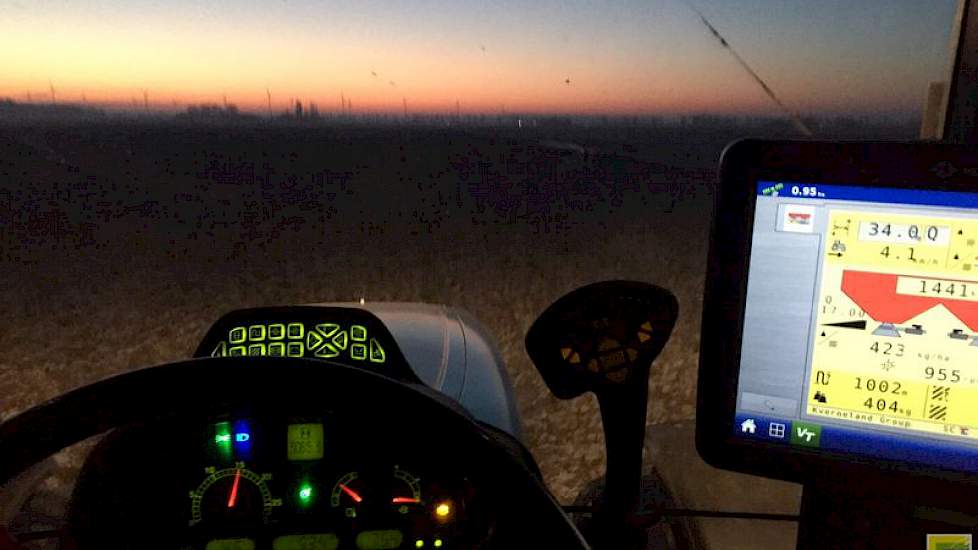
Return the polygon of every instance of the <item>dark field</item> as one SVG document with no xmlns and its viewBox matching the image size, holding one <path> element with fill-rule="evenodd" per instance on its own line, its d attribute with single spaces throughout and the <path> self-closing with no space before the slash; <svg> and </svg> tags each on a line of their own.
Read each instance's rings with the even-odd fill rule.
<svg viewBox="0 0 978 550">
<path fill-rule="evenodd" d="M 566 403 L 551 397 L 523 350 L 523 335 L 537 314 L 556 298 L 579 285 L 620 277 L 652 282 L 673 290 L 681 304 L 680 322 L 651 376 L 650 422 L 693 418 L 701 301 L 715 165 L 722 144 L 737 135 L 734 131 L 703 136 L 661 130 L 621 131 L 611 139 L 587 130 L 565 139 L 585 140 L 598 150 L 589 154 L 541 145 L 555 136 L 542 131 L 380 128 L 194 128 L 166 125 L 0 128 L 0 350 L 0 419 L 84 383 L 129 369 L 188 357 L 209 324 L 229 308 L 351 300 L 440 302 L 464 308 L 482 320 L 496 336 L 514 383 L 530 446 L 556 496 L 566 502 L 603 469 L 603 441 L 596 406 L 590 397 Z"/>
</svg>

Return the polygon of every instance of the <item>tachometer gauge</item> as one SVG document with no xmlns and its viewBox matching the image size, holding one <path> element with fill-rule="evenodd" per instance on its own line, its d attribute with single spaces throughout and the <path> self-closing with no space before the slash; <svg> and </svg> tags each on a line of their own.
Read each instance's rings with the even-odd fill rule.
<svg viewBox="0 0 978 550">
<path fill-rule="evenodd" d="M 223 524 L 239 524 L 252 526 L 258 522 L 267 523 L 274 507 L 281 505 L 281 500 L 273 497 L 266 483 L 271 478 L 271 474 L 259 474 L 245 468 L 243 463 L 238 463 L 235 467 L 218 470 L 212 467 L 204 469 L 207 476 L 197 488 L 190 492 L 191 504 L 191 526 L 204 522 Z"/>
<path fill-rule="evenodd" d="M 330 503 L 332 508 L 342 508 L 346 517 L 351 518 L 355 518 L 358 507 L 363 502 L 365 493 L 364 488 L 358 473 L 354 471 L 348 473 L 340 478 L 336 483 L 332 489 Z"/>
</svg>

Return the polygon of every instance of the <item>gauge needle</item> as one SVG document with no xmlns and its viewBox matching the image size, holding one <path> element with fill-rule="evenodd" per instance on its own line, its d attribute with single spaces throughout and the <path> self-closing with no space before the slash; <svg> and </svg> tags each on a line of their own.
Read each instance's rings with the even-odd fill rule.
<svg viewBox="0 0 978 550">
<path fill-rule="evenodd" d="M 353 499 L 356 503 L 360 503 L 363 499 L 360 495 L 351 489 L 344 484 L 339 485 L 343 491 Z"/>
<path fill-rule="evenodd" d="M 404 503 L 414 503 L 416 504 L 420 502 L 418 499 L 406 497 L 394 497 L 391 502 L 395 504 Z"/>
<path fill-rule="evenodd" d="M 227 506 L 232 509 L 235 506 L 241 474 L 241 470 L 237 468 L 235 475 L 233 484 Z"/>
</svg>

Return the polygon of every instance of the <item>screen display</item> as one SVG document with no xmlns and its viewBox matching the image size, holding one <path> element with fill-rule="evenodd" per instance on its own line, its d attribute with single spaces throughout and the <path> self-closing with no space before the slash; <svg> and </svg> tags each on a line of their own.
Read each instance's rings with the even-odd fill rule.
<svg viewBox="0 0 978 550">
<path fill-rule="evenodd" d="M 758 182 L 751 248 L 736 413 L 732 428 L 736 437 L 965 471 L 978 471 L 978 194 L 913 189 L 764 181 Z"/>
</svg>

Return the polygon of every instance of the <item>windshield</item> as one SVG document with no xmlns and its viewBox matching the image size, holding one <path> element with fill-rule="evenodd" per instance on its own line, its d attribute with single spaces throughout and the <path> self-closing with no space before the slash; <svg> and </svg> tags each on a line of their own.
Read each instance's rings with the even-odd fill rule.
<svg viewBox="0 0 978 550">
<path fill-rule="evenodd" d="M 948 77 L 949 47 L 958 3 L 952 0 L 792 1 L 649 0 L 621 2 L 474 0 L 397 2 L 291 0 L 224 2 L 86 0 L 82 2 L 3 0 L 0 4 L 0 164 L 0 327 L 0 419 L 109 374 L 188 357 L 212 322 L 232 308 L 363 300 L 442 303 L 468 310 L 494 335 L 512 382 L 526 441 L 554 494 L 566 504 L 603 471 L 603 436 L 593 397 L 561 402 L 551 395 L 526 355 L 522 340 L 531 323 L 550 303 L 573 288 L 602 279 L 635 279 L 668 287 L 679 298 L 681 318 L 652 374 L 649 423 L 687 426 L 670 433 L 689 434 L 694 416 L 701 299 L 716 164 L 723 146 L 741 136 L 908 140 L 934 136 Z"/>
</svg>

